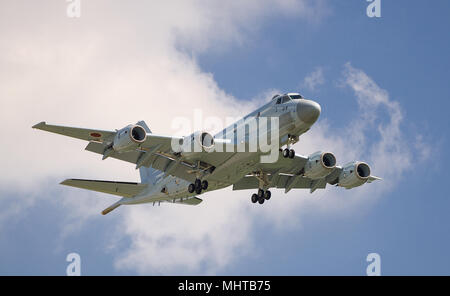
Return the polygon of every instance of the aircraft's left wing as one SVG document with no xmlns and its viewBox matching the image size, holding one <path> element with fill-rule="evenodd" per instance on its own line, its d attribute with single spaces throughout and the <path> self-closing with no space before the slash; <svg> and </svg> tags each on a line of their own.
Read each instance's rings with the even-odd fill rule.
<svg viewBox="0 0 450 296">
<path fill-rule="evenodd" d="M 301 176 L 281 174 L 276 175 L 271 175 L 267 178 L 269 183 L 268 188 L 272 188 L 285 189 L 286 193 L 292 189 L 311 189 L 311 191 L 318 189 L 324 189 L 327 183 L 324 179 L 316 180 L 312 180 L 308 178 Z M 233 185 L 233 190 L 258 189 L 259 187 L 259 180 L 257 177 L 249 175 L 250 176 L 246 176 Z"/>
<path fill-rule="evenodd" d="M 323 189 L 328 184 L 334 185 L 339 183 L 344 168 L 340 166 L 336 166 L 330 170 L 326 176 L 318 179 L 311 179 L 304 176 L 305 170 L 309 158 L 298 154 L 292 159 L 283 157 L 280 152 L 278 160 L 272 163 L 259 163 L 256 168 L 254 173 L 239 180 L 233 187 L 234 190 L 247 189 L 255 189 L 263 187 L 269 187 L 284 188 L 286 193 L 295 188 L 309 188 L 311 193 L 318 189 Z M 347 189 L 362 185 L 366 182 L 370 183 L 377 180 L 381 180 L 381 178 L 371 175 L 363 177 L 364 182 L 353 185 L 352 184 L 342 185 Z M 370 175 L 370 170 L 368 165 L 360 162 L 353 162 L 348 164 L 346 169 L 350 171 L 349 173 L 356 172 L 356 166 L 363 164 L 366 166 Z"/>
</svg>

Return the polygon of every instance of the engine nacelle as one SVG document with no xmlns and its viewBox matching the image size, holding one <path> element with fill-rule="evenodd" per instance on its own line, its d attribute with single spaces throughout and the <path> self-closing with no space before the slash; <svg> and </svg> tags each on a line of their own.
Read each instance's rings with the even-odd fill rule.
<svg viewBox="0 0 450 296">
<path fill-rule="evenodd" d="M 310 155 L 305 165 L 304 172 L 304 176 L 313 179 L 320 179 L 326 177 L 335 168 L 336 164 L 336 158 L 332 153 L 328 152 L 320 152 L 320 151 Z"/>
<path fill-rule="evenodd" d="M 130 125 L 120 130 L 118 130 L 115 136 L 112 147 L 115 151 L 120 153 L 134 150 L 141 144 L 145 141 L 147 136 L 146 132 L 144 128 L 138 125 Z"/>
<path fill-rule="evenodd" d="M 190 158 L 199 153 L 210 152 L 214 150 L 215 141 L 213 136 L 209 133 L 204 131 L 197 131 L 190 135 L 185 137 L 180 141 L 176 141 L 176 143 L 172 143 L 172 148 L 175 152 L 180 153 L 185 157 L 189 159 Z"/>
<path fill-rule="evenodd" d="M 344 187 L 344 188 L 348 189 L 360 186 L 367 182 L 370 176 L 370 169 L 369 165 L 363 162 L 353 162 L 344 166 L 344 167 L 338 179 L 338 186 Z"/>
</svg>

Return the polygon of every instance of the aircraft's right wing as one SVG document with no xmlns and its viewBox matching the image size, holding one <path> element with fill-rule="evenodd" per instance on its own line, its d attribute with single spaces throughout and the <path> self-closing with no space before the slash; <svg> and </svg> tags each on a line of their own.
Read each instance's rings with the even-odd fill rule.
<svg viewBox="0 0 450 296">
<path fill-rule="evenodd" d="M 112 141 L 116 133 L 115 131 L 110 131 L 91 129 L 79 128 L 63 126 L 51 125 L 46 124 L 46 122 L 41 122 L 31 127 L 33 128 L 42 130 L 54 133 L 71 137 L 83 140 L 90 141 L 96 141 L 101 142 Z"/>
<path fill-rule="evenodd" d="M 137 169 L 142 166 L 149 167 L 165 172 L 168 175 L 172 175 L 183 179 L 192 182 L 196 179 L 196 171 L 211 172 L 214 168 L 210 161 L 222 162 L 230 155 L 226 153 L 221 153 L 220 157 L 214 156 L 210 153 L 204 153 L 204 157 L 208 157 L 207 161 L 188 161 L 176 156 L 172 148 L 172 141 L 183 139 L 180 137 L 174 137 L 152 134 L 150 130 L 143 120 L 136 123 L 146 131 L 144 142 L 139 144 L 136 148 L 129 151 L 120 152 L 112 150 L 112 145 L 116 136 L 119 131 L 111 131 L 62 126 L 54 125 L 50 125 L 45 122 L 41 122 L 33 126 L 33 128 L 42 130 L 67 136 L 88 141 L 90 143 L 86 146 L 85 150 L 100 154 L 105 159 L 110 157 L 135 164 Z"/>
</svg>

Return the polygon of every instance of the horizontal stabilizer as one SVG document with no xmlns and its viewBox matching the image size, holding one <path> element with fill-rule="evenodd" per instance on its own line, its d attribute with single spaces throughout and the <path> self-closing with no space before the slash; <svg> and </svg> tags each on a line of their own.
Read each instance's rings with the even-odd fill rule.
<svg viewBox="0 0 450 296">
<path fill-rule="evenodd" d="M 195 197 L 189 197 L 191 198 L 184 199 L 181 201 L 176 201 L 176 203 L 184 204 L 189 205 L 196 205 L 200 204 L 203 200 L 199 198 Z"/>
<path fill-rule="evenodd" d="M 142 191 L 148 186 L 147 184 L 127 182 L 106 181 L 96 180 L 70 179 L 68 179 L 60 183 L 60 184 L 99 192 L 111 194 L 120 196 L 125 197 L 132 197 L 138 194 Z"/>
<path fill-rule="evenodd" d="M 120 202 L 117 202 L 115 203 L 109 207 L 102 211 L 102 215 L 105 215 L 112 211 L 121 205 Z"/>
</svg>

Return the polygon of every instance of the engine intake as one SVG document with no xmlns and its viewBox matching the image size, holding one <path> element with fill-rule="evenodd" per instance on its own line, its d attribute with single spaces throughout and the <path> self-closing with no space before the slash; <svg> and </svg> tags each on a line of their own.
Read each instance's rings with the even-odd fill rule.
<svg viewBox="0 0 450 296">
<path fill-rule="evenodd" d="M 113 149 L 117 152 L 125 152 L 134 150 L 141 144 L 145 141 L 147 136 L 146 132 L 144 128 L 138 125 L 128 125 L 128 126 L 118 131 L 115 136 L 113 144 Z"/>
<path fill-rule="evenodd" d="M 353 162 L 344 166 L 344 167 L 339 177 L 338 184 L 340 186 L 348 189 L 360 186 L 367 182 L 370 176 L 371 171 L 369 165 L 363 162 Z"/>
<path fill-rule="evenodd" d="M 332 169 L 334 169 L 336 165 L 336 158 L 333 153 L 327 152 L 320 152 L 320 151 L 310 155 L 305 165 L 304 176 L 313 179 L 320 179 L 325 177 L 331 173 Z"/>
</svg>

